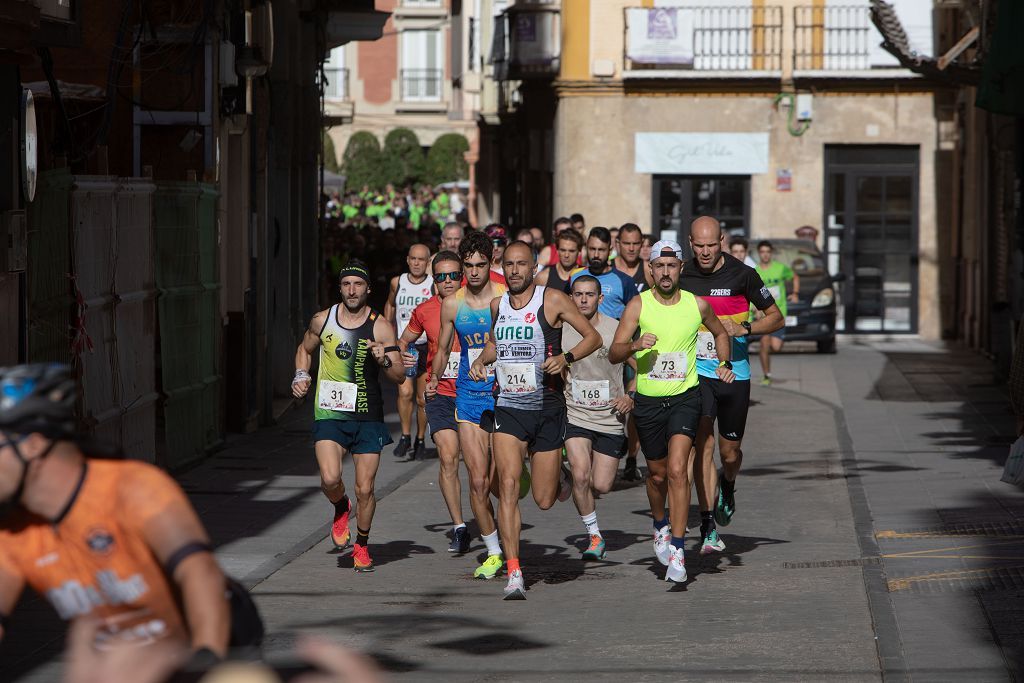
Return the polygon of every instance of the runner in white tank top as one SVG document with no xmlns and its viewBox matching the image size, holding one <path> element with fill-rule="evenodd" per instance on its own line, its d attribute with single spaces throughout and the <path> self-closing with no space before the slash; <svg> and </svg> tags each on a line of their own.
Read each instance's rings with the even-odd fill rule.
<svg viewBox="0 0 1024 683">
<path fill-rule="evenodd" d="M 425 405 L 423 397 L 426 383 L 426 358 L 428 350 L 426 335 L 421 335 L 414 345 L 408 346 L 400 342 L 403 352 L 418 353 L 418 364 L 407 375 L 411 380 L 399 385 L 398 408 L 402 431 L 402 435 L 394 451 L 395 458 L 404 458 L 408 452 L 412 459 L 424 459 L 426 452 L 424 438 L 426 427 Z M 396 335 L 399 339 L 410 321 L 414 308 L 432 296 L 432 283 L 428 275 L 430 252 L 425 245 L 417 244 L 410 247 L 407 258 L 408 272 L 392 278 L 388 297 L 384 311 L 384 316 L 396 326 Z M 411 427 L 414 407 L 416 408 L 417 426 L 416 443 L 412 444 Z"/>
</svg>

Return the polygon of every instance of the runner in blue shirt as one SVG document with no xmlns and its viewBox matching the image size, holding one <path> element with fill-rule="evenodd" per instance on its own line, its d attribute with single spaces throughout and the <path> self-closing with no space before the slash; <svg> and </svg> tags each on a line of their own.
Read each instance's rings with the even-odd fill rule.
<svg viewBox="0 0 1024 683">
<path fill-rule="evenodd" d="M 609 229 L 602 227 L 595 227 L 590 230 L 587 242 L 588 267 L 577 270 L 571 275 L 570 284 L 582 275 L 591 275 L 600 281 L 603 299 L 599 306 L 599 314 L 620 320 L 626 305 L 633 297 L 638 295 L 636 284 L 631 277 L 616 269 L 609 261 L 611 246 L 611 235 Z"/>
</svg>

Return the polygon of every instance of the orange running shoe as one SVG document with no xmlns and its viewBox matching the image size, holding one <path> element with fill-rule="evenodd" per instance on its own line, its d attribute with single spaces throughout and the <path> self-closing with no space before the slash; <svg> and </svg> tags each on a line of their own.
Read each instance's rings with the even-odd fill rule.
<svg viewBox="0 0 1024 683">
<path fill-rule="evenodd" d="M 600 535 L 592 534 L 590 536 L 590 545 L 582 554 L 582 558 L 586 560 L 599 560 L 604 558 L 606 553 L 606 544 L 603 538 Z"/>
<path fill-rule="evenodd" d="M 350 543 L 349 515 L 351 508 L 350 503 L 347 511 L 342 514 L 335 512 L 331 529 L 331 539 L 335 546 L 339 550 L 344 550 Z"/>
<path fill-rule="evenodd" d="M 357 543 L 353 547 L 353 555 L 354 568 L 356 572 L 372 572 L 375 568 L 368 552 L 368 547 Z"/>
</svg>

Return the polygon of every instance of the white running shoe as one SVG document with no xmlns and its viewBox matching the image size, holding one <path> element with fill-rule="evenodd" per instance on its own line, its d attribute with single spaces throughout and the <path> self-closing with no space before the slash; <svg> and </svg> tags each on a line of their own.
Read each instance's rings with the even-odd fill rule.
<svg viewBox="0 0 1024 683">
<path fill-rule="evenodd" d="M 508 582 L 504 590 L 504 600 L 526 600 L 525 587 L 523 575 L 521 570 L 513 570 L 508 573 Z"/>
<path fill-rule="evenodd" d="M 654 550 L 658 560 L 665 566 L 668 566 L 671 553 L 671 527 L 667 525 L 654 531 Z"/>
<path fill-rule="evenodd" d="M 666 572 L 665 580 L 684 584 L 687 580 L 687 574 L 685 566 L 684 549 L 680 548 L 671 547 L 669 563 Z"/>
</svg>

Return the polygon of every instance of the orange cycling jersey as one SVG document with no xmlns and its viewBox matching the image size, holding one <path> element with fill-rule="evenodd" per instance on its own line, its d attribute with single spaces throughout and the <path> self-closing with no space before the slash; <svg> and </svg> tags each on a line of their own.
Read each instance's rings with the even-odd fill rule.
<svg viewBox="0 0 1024 683">
<path fill-rule="evenodd" d="M 83 479 L 63 518 L 54 523 L 28 513 L 21 513 L 0 529 L 0 581 L 9 585 L 28 585 L 47 598 L 62 619 L 71 620 L 91 614 L 103 620 L 97 645 L 113 638 L 143 644 L 166 638 L 187 641 L 187 629 L 167 575 L 145 539 L 144 530 L 160 522 L 160 517 L 192 509 L 182 490 L 164 471 L 140 461 L 87 460 Z"/>
</svg>

